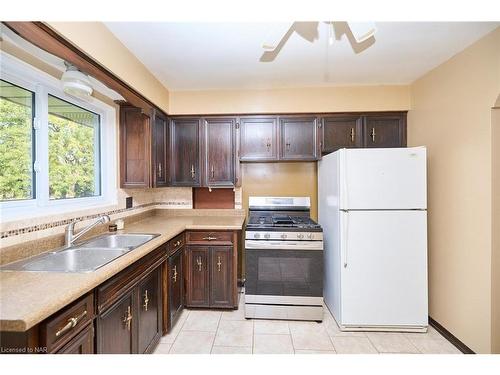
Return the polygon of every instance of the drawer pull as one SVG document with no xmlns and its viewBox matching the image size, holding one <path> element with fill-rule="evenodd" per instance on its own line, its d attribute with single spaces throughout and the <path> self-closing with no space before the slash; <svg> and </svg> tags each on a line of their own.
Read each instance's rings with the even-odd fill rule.
<svg viewBox="0 0 500 375">
<path fill-rule="evenodd" d="M 181 241 L 179 240 L 174 243 L 174 247 L 177 247 L 181 245 Z"/>
<path fill-rule="evenodd" d="M 132 307 L 128 306 L 126 315 L 123 319 L 123 322 L 129 331 L 131 330 L 131 323 L 132 319 L 131 308 Z"/>
<path fill-rule="evenodd" d="M 202 261 L 201 257 L 197 257 L 197 258 L 198 271 L 201 272 L 202 268 L 201 270 L 202 266 Z"/>
<path fill-rule="evenodd" d="M 68 323 L 66 325 L 56 332 L 56 337 L 58 337 L 65 333 L 76 326 L 81 319 L 87 315 L 87 311 L 85 310 L 83 313 L 76 317 L 73 317 L 68 319 Z"/>
<path fill-rule="evenodd" d="M 217 264 L 218 268 L 218 272 L 222 271 L 221 270 L 221 260 L 220 256 L 218 256 L 218 260 Z"/>
<path fill-rule="evenodd" d="M 177 280 L 177 273 L 178 275 L 176 268 L 176 266 L 174 266 L 173 271 L 174 271 L 173 274 L 173 278 L 174 284 Z"/>
<path fill-rule="evenodd" d="M 217 237 L 207 236 L 209 237 L 203 237 L 203 240 L 209 240 L 207 241 L 217 240 Z"/>
<path fill-rule="evenodd" d="M 148 302 L 149 304 L 148 292 L 149 291 L 145 290 L 144 299 L 144 304 L 143 306 L 145 311 L 148 311 Z"/>
</svg>

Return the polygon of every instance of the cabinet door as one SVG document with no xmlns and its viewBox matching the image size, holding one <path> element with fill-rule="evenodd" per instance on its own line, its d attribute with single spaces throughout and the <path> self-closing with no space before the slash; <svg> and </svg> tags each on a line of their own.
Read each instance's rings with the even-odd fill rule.
<svg viewBox="0 0 500 375">
<path fill-rule="evenodd" d="M 186 248 L 187 264 L 187 280 L 186 301 L 186 305 L 190 307 L 209 307 L 209 247 L 197 247 L 189 246 Z"/>
<path fill-rule="evenodd" d="M 92 322 L 87 327 L 68 343 L 56 353 L 60 354 L 94 354 L 94 330 Z"/>
<path fill-rule="evenodd" d="M 236 150 L 235 139 L 236 118 L 207 118 L 205 121 L 204 131 L 205 135 L 206 162 L 205 167 L 206 185 L 210 187 L 215 186 L 234 186 L 235 182 L 235 154 Z"/>
<path fill-rule="evenodd" d="M 150 187 L 150 170 L 151 166 L 150 143 L 150 118 L 144 114 L 140 108 L 126 106 L 120 108 L 120 183 L 122 188 L 137 188 Z"/>
<path fill-rule="evenodd" d="M 169 173 L 167 166 L 167 155 L 168 133 L 168 126 L 167 119 L 164 115 L 157 111 L 155 111 L 152 134 L 153 152 L 153 157 L 154 161 L 153 166 L 153 187 L 160 187 L 167 186 L 169 181 L 168 177 Z"/>
<path fill-rule="evenodd" d="M 240 161 L 270 161 L 278 159 L 277 134 L 277 117 L 242 117 L 240 120 Z"/>
<path fill-rule="evenodd" d="M 169 329 L 173 327 L 183 308 L 184 302 L 184 292 L 183 283 L 184 279 L 183 268 L 183 257 L 184 249 L 180 247 L 168 260 L 168 282 L 167 280 L 168 288 L 168 299 Z"/>
<path fill-rule="evenodd" d="M 97 338 L 97 353 L 112 354 L 128 354 L 136 352 L 136 346 L 133 340 L 135 336 L 137 318 L 135 313 L 136 307 L 134 301 L 134 290 L 128 293 L 121 299 L 111 306 L 98 316 L 96 332 Z"/>
<path fill-rule="evenodd" d="M 139 303 L 138 308 L 138 352 L 141 353 L 151 352 L 160 338 L 162 330 L 161 325 L 161 288 L 160 267 L 157 267 L 155 270 L 139 283 L 138 288 Z"/>
<path fill-rule="evenodd" d="M 233 298 L 233 255 L 233 247 L 225 246 L 210 247 L 210 307 L 234 307 Z"/>
<path fill-rule="evenodd" d="M 317 122 L 316 117 L 280 117 L 280 147 L 281 151 L 280 158 L 283 160 L 316 160 L 318 155 L 317 138 Z"/>
<path fill-rule="evenodd" d="M 199 138 L 200 120 L 197 118 L 178 118 L 171 120 L 170 137 L 171 181 L 171 186 L 200 186 L 201 182 L 200 160 L 200 145 Z"/>
<path fill-rule="evenodd" d="M 370 148 L 375 148 L 406 147 L 406 114 L 392 114 L 384 115 L 373 115 L 365 116 L 364 121 L 364 146 Z"/>
<path fill-rule="evenodd" d="M 351 116 L 347 115 L 334 115 L 330 116 L 324 117 L 321 120 L 322 127 L 321 136 L 321 150 L 322 154 L 327 154 L 342 148 L 362 147 L 362 117 L 358 115 Z"/>
</svg>

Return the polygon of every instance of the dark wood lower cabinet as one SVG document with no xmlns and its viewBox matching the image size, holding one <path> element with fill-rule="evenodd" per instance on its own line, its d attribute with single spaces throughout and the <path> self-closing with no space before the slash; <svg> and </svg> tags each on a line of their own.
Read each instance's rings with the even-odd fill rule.
<svg viewBox="0 0 500 375">
<path fill-rule="evenodd" d="M 190 307 L 209 307 L 210 303 L 209 298 L 209 248 L 201 246 L 189 246 L 186 248 L 187 266 L 187 274 L 186 305 Z"/>
<path fill-rule="evenodd" d="M 94 329 L 93 324 L 88 324 L 87 327 L 67 344 L 56 353 L 58 354 L 94 354 Z"/>
<path fill-rule="evenodd" d="M 138 346 L 138 352 L 143 353 L 152 352 L 156 344 L 159 340 L 162 332 L 161 325 L 162 316 L 161 315 L 161 267 L 158 267 L 141 282 L 138 287 L 138 292 L 139 302 L 137 311 L 138 328 L 137 326 Z"/>
<path fill-rule="evenodd" d="M 176 322 L 184 306 L 184 274 L 183 269 L 184 255 L 184 248 L 182 247 L 177 250 L 173 255 L 168 258 L 167 263 L 167 274 L 166 276 L 168 279 L 167 283 L 168 287 L 168 329 L 170 329 Z"/>
<path fill-rule="evenodd" d="M 96 324 L 97 338 L 96 337 L 97 353 L 102 354 L 130 354 L 138 351 L 134 342 L 134 335 L 137 319 L 133 319 L 136 308 L 134 295 L 135 290 L 132 290 L 98 316 Z"/>
<path fill-rule="evenodd" d="M 233 248 L 229 246 L 219 246 L 210 248 L 210 307 L 226 307 L 234 305 L 232 289 L 233 272 L 235 272 L 232 267 L 233 255 Z"/>
</svg>

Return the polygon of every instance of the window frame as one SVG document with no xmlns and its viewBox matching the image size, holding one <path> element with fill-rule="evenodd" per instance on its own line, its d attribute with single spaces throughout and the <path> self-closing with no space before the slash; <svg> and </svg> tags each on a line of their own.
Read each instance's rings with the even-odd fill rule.
<svg viewBox="0 0 500 375">
<path fill-rule="evenodd" d="M 94 98 L 89 102 L 67 95 L 62 89 L 60 80 L 0 50 L 0 69 L 2 73 L 2 79 L 20 87 L 35 93 L 34 130 L 34 136 L 33 140 L 35 147 L 33 165 L 33 170 L 35 174 L 34 185 L 34 198 L 21 200 L 0 202 L 0 216 L 3 221 L 30 218 L 113 205 L 117 204 L 117 182 L 116 109 L 109 105 Z M 48 94 L 100 115 L 99 137 L 100 183 L 100 196 L 51 200 L 49 194 L 48 113 Z"/>
</svg>

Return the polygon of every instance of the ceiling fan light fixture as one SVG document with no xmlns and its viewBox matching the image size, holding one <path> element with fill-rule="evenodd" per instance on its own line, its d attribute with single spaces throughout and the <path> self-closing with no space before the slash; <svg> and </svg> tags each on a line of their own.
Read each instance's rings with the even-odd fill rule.
<svg viewBox="0 0 500 375">
<path fill-rule="evenodd" d="M 75 66 L 71 64 L 65 63 L 66 67 L 66 71 L 62 74 L 61 80 L 64 92 L 70 95 L 83 99 L 88 100 L 93 92 L 93 88 L 88 76 L 80 71 Z"/>
<path fill-rule="evenodd" d="M 357 43 L 361 43 L 374 36 L 377 30 L 376 26 L 374 22 L 348 22 L 348 25 Z"/>
</svg>

